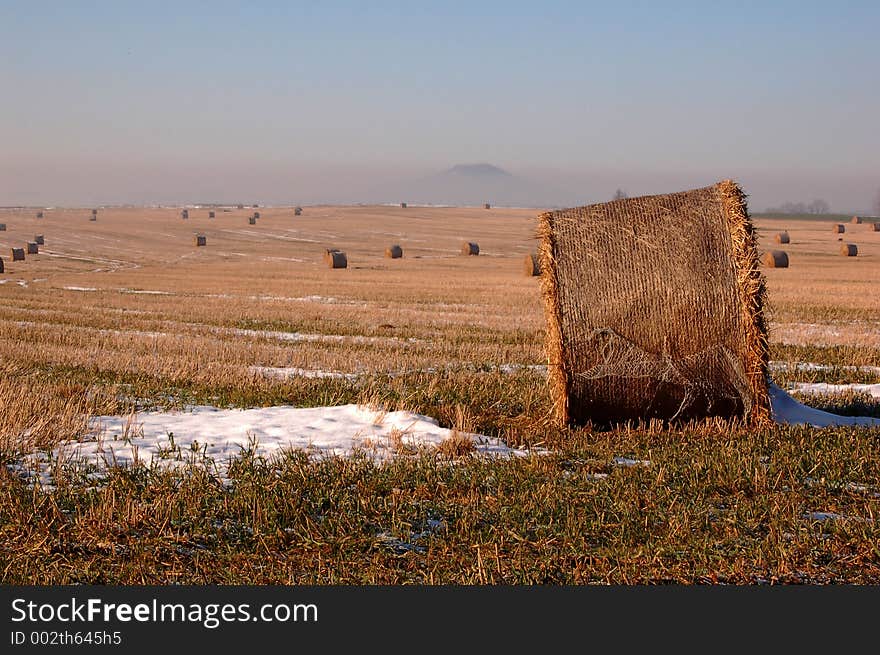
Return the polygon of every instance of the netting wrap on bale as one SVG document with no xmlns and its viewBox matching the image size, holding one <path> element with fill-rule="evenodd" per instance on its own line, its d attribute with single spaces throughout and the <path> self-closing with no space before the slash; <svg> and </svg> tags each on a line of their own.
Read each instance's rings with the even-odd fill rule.
<svg viewBox="0 0 880 655">
<path fill-rule="evenodd" d="M 744 192 L 733 181 L 725 181 L 710 187 L 667 195 L 642 197 L 544 213 L 539 218 L 540 262 L 547 333 L 549 380 L 555 417 L 559 423 L 607 425 L 634 420 L 686 420 L 711 416 L 738 417 L 755 426 L 769 421 L 767 328 L 763 314 L 765 282 L 759 268 L 755 231 L 748 215 Z"/>
</svg>

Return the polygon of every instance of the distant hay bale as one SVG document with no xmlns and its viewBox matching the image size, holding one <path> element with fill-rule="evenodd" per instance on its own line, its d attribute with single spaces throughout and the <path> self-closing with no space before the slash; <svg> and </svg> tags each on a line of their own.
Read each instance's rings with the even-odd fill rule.
<svg viewBox="0 0 880 655">
<path fill-rule="evenodd" d="M 256 225 L 257 221 L 257 216 L 252 216 L 248 218 L 248 221 L 250 225 Z"/>
<path fill-rule="evenodd" d="M 204 235 L 195 235 L 195 246 L 198 247 L 206 246 L 206 236 Z"/>
<path fill-rule="evenodd" d="M 789 260 L 786 252 L 779 250 L 773 250 L 765 253 L 762 260 L 764 265 L 769 268 L 789 268 Z"/>
<path fill-rule="evenodd" d="M 260 212 L 254 212 L 253 214 L 253 218 L 258 219 L 261 217 L 260 214 Z"/>
<path fill-rule="evenodd" d="M 35 255 L 39 253 L 39 245 L 35 242 L 27 242 L 26 246 L 28 255 Z"/>
<path fill-rule="evenodd" d="M 302 208 L 298 206 L 294 208 L 294 215 L 297 216 L 301 215 L 302 213 Z"/>
<path fill-rule="evenodd" d="M 856 244 L 846 243 L 848 244 L 842 244 L 840 248 L 840 255 L 848 257 L 854 257 L 858 255 L 858 249 Z"/>
<path fill-rule="evenodd" d="M 238 204 L 237 206 L 236 204 L 236 209 L 240 209 L 238 210 L 244 209 L 244 205 L 242 204 Z"/>
<path fill-rule="evenodd" d="M 880 222 L 875 222 L 871 224 L 871 230 L 875 232 L 880 232 Z"/>
<path fill-rule="evenodd" d="M 89 221 L 93 222 L 97 221 L 97 216 L 95 215 L 93 215 L 89 217 Z"/>
<path fill-rule="evenodd" d="M 539 216 L 540 256 L 551 397 L 557 423 L 609 425 L 635 420 L 688 420 L 709 417 L 739 418 L 754 426 L 770 422 L 767 327 L 763 313 L 765 281 L 760 269 L 754 228 L 749 217 L 744 193 L 736 183 L 727 180 L 709 187 L 672 194 L 634 198 L 544 213 Z"/>
<path fill-rule="evenodd" d="M 333 248 L 328 248 L 324 250 L 323 258 L 324 262 L 328 264 L 332 263 L 332 253 L 342 252 L 337 249 Z"/>
<path fill-rule="evenodd" d="M 790 243 L 790 237 L 786 230 L 785 231 L 774 234 L 774 242 L 781 244 L 786 244 Z"/>
<path fill-rule="evenodd" d="M 258 208 L 259 206 L 259 204 L 254 204 L 253 203 L 252 208 Z"/>
<path fill-rule="evenodd" d="M 479 255 L 480 249 L 478 244 L 473 242 L 464 242 L 461 246 L 461 254 L 467 256 L 475 256 Z"/>
<path fill-rule="evenodd" d="M 97 216 L 98 210 L 96 209 L 92 209 L 92 212 L 91 212 L 93 216 Z"/>
<path fill-rule="evenodd" d="M 401 246 L 397 244 L 395 244 L 385 249 L 385 257 L 394 259 L 403 257 L 403 250 Z"/>
<path fill-rule="evenodd" d="M 832 227 L 832 232 L 836 234 L 845 233 L 846 227 L 842 224 L 834 224 Z"/>
<path fill-rule="evenodd" d="M 36 214 L 36 218 L 40 219 L 44 217 L 44 212 L 42 211 L 38 211 Z"/>
<path fill-rule="evenodd" d="M 5 267 L 4 262 L 2 258 L 0 258 L 0 274 L 4 273 L 5 271 Z"/>
<path fill-rule="evenodd" d="M 44 235 L 35 235 L 34 240 L 34 242 L 38 245 L 44 245 L 45 243 Z"/>
<path fill-rule="evenodd" d="M 488 210 L 489 209 L 491 208 L 490 203 L 484 203 L 483 208 Z"/>
<path fill-rule="evenodd" d="M 347 268 L 347 258 L 344 252 L 336 250 L 328 251 L 327 260 L 329 267 L 334 269 L 343 268 Z"/>
<path fill-rule="evenodd" d="M 401 202 L 400 204 L 400 208 L 407 208 L 407 203 L 405 202 Z"/>
<path fill-rule="evenodd" d="M 215 217 L 215 211 L 209 211 L 208 216 L 209 219 L 214 219 Z"/>
<path fill-rule="evenodd" d="M 25 250 L 22 248 L 12 248 L 12 261 L 25 261 Z"/>
<path fill-rule="evenodd" d="M 526 276 L 538 276 L 541 274 L 540 261 L 537 254 L 530 254 L 525 256 L 524 265 L 524 272 Z"/>
<path fill-rule="evenodd" d="M 858 216 L 853 216 L 851 219 L 850 223 L 853 224 L 861 224 L 862 222 L 862 218 Z"/>
<path fill-rule="evenodd" d="M 0 231 L 6 231 L 7 229 L 7 227 L 5 223 L 0 223 Z"/>
<path fill-rule="evenodd" d="M 185 210 L 182 210 L 181 215 L 182 219 L 188 219 L 189 217 L 189 213 L 187 209 L 183 209 Z"/>
</svg>

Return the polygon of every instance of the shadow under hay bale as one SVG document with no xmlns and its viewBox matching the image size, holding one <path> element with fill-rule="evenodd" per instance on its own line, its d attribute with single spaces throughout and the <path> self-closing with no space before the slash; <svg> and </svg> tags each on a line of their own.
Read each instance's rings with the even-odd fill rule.
<svg viewBox="0 0 880 655">
<path fill-rule="evenodd" d="M 538 276 L 541 274 L 540 261 L 537 254 L 530 254 L 525 256 L 523 269 L 526 276 Z"/>
<path fill-rule="evenodd" d="M 25 261 L 25 250 L 22 248 L 11 248 L 11 257 L 13 262 L 18 261 Z"/>
<path fill-rule="evenodd" d="M 841 233 L 845 233 L 845 226 L 842 224 L 834 224 L 832 227 L 832 233 L 839 234 Z"/>
<path fill-rule="evenodd" d="M 26 247 L 28 255 L 34 255 L 39 254 L 39 248 L 37 243 L 33 242 L 27 242 Z"/>
<path fill-rule="evenodd" d="M 204 235 L 195 235 L 194 241 L 196 247 L 201 247 L 206 246 L 206 236 Z"/>
<path fill-rule="evenodd" d="M 774 234 L 774 242 L 781 244 L 786 244 L 790 243 L 790 237 L 786 230 L 785 231 Z"/>
<path fill-rule="evenodd" d="M 858 216 L 853 216 L 851 219 L 850 223 L 853 224 L 861 224 L 862 222 L 862 218 Z"/>
<path fill-rule="evenodd" d="M 472 242 L 464 242 L 461 246 L 461 254 L 465 256 L 478 256 L 480 252 L 479 244 Z"/>
<path fill-rule="evenodd" d="M 858 253 L 858 249 L 856 244 L 842 244 L 840 248 L 840 255 L 848 257 L 855 257 Z"/>
<path fill-rule="evenodd" d="M 545 213 L 539 217 L 540 255 L 549 365 L 549 384 L 557 422 L 606 426 L 633 420 L 686 420 L 710 417 L 741 418 L 751 425 L 763 425 L 770 420 L 767 374 L 768 360 L 767 329 L 763 313 L 765 282 L 759 268 L 755 231 L 748 214 L 744 192 L 730 180 L 705 188 L 665 195 L 641 197 Z"/>
<path fill-rule="evenodd" d="M 296 216 L 300 216 L 302 213 L 302 208 L 300 207 L 296 207 L 294 210 L 294 215 Z"/>
<path fill-rule="evenodd" d="M 403 250 L 401 246 L 397 244 L 395 244 L 385 249 L 385 257 L 394 259 L 403 257 Z"/>
<path fill-rule="evenodd" d="M 789 259 L 786 252 L 779 250 L 773 250 L 765 253 L 762 260 L 764 265 L 769 268 L 789 268 Z"/>
<path fill-rule="evenodd" d="M 38 245 L 45 245 L 45 240 L 43 235 L 35 235 L 34 242 Z"/>
<path fill-rule="evenodd" d="M 335 269 L 342 269 L 347 268 L 347 258 L 344 252 L 336 250 L 328 251 L 328 252 L 325 258 L 329 267 Z"/>
</svg>

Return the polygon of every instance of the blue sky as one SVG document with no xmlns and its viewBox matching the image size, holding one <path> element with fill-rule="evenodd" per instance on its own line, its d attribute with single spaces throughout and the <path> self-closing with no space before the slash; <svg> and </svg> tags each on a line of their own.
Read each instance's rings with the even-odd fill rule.
<svg viewBox="0 0 880 655">
<path fill-rule="evenodd" d="M 241 193 L 279 202 L 296 199 L 351 201 L 372 184 L 449 167 L 460 162 L 490 162 L 509 170 L 584 191 L 586 202 L 623 185 L 631 193 L 671 191 L 729 176 L 740 179 L 759 205 L 824 197 L 840 211 L 868 209 L 880 185 L 880 40 L 880 2 L 602 2 L 405 2 L 0 2 L 0 203 L 157 202 L 196 200 L 191 194 Z"/>
</svg>

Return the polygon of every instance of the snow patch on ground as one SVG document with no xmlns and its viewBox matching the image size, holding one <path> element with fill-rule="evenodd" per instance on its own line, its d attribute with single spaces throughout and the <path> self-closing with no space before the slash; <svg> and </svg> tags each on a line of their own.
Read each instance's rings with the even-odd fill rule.
<svg viewBox="0 0 880 655">
<path fill-rule="evenodd" d="M 793 391 L 805 394 L 841 394 L 854 393 L 871 395 L 871 397 L 880 399 L 880 384 L 860 384 L 856 383 L 844 384 L 814 383 L 795 383 L 793 386 Z"/>
<path fill-rule="evenodd" d="M 338 371 L 328 371 L 316 369 L 305 369 L 293 367 L 279 367 L 251 366 L 248 370 L 253 373 L 267 377 L 282 379 L 286 379 L 298 377 L 311 378 L 320 378 L 357 380 L 359 374 L 336 372 Z"/>
<path fill-rule="evenodd" d="M 96 292 L 98 288 L 90 287 L 69 286 L 65 286 L 61 289 L 66 290 L 82 292 Z"/>
<path fill-rule="evenodd" d="M 857 426 L 880 427 L 880 419 L 869 417 L 857 417 L 841 416 L 806 406 L 792 398 L 789 394 L 771 382 L 770 387 L 770 399 L 773 421 L 784 424 L 807 424 L 816 427 L 845 426 Z"/>
</svg>

